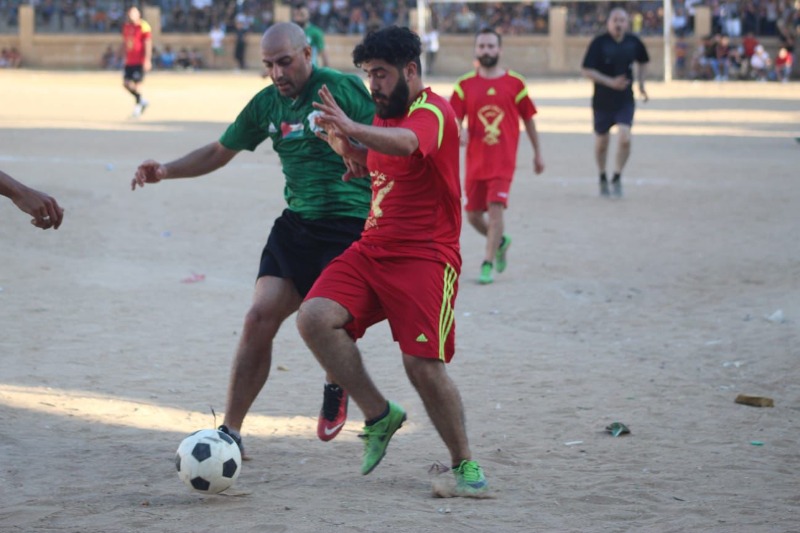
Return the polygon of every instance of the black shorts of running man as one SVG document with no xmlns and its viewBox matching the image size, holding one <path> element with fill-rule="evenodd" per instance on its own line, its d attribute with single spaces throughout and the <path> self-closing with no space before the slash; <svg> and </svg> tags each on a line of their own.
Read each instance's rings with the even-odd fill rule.
<svg viewBox="0 0 800 533">
<path fill-rule="evenodd" d="M 138 83 L 142 82 L 144 78 L 144 72 L 143 65 L 126 65 L 124 68 L 124 80 L 127 81 L 129 80 Z"/>
<path fill-rule="evenodd" d="M 594 119 L 594 132 L 601 135 L 608 133 L 612 126 L 619 124 L 632 126 L 635 106 L 634 102 L 624 103 L 621 108 L 615 110 L 593 109 Z"/>
<path fill-rule="evenodd" d="M 361 236 L 365 221 L 356 217 L 346 217 L 312 220 L 304 219 L 294 212 L 286 209 L 275 222 L 262 253 L 258 277 L 271 276 L 292 280 L 299 294 L 304 298 L 320 274 L 330 261 L 339 255 Z"/>
</svg>

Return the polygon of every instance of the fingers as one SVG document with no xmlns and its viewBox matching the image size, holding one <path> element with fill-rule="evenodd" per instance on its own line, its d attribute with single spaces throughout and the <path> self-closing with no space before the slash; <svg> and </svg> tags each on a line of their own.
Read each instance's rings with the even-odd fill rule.
<svg viewBox="0 0 800 533">
<path fill-rule="evenodd" d="M 161 164 L 152 160 L 147 160 L 138 167 L 134 176 L 131 182 L 131 190 L 135 190 L 137 186 L 144 187 L 145 183 L 158 183 L 164 176 L 165 172 Z"/>
</svg>

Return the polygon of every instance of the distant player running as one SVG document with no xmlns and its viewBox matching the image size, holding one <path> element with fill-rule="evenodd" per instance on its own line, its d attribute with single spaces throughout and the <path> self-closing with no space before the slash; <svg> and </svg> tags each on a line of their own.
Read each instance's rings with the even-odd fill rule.
<svg viewBox="0 0 800 533">
<path fill-rule="evenodd" d="M 152 67 L 152 49 L 151 26 L 142 18 L 138 7 L 132 6 L 127 13 L 127 21 L 122 27 L 123 43 L 123 53 L 125 58 L 123 83 L 126 90 L 134 96 L 136 102 L 132 116 L 137 119 L 148 105 L 148 101 L 143 98 L 140 92 L 140 85 L 144 79 L 145 72 L 149 72 Z"/>
<path fill-rule="evenodd" d="M 462 144 L 467 144 L 465 185 L 467 218 L 471 225 L 482 235 L 487 237 L 484 257 L 478 281 L 482 284 L 493 283 L 493 268 L 502 273 L 506 268 L 506 255 L 511 243 L 510 237 L 504 234 L 504 211 L 507 207 L 511 184 L 515 170 L 520 131 L 518 121 L 522 120 L 534 153 L 533 168 L 536 174 L 543 172 L 544 167 L 538 135 L 533 117 L 537 110 L 529 96 L 525 78 L 498 65 L 501 51 L 501 36 L 492 29 L 482 29 L 475 38 L 475 56 L 479 63 L 478 69 L 463 76 L 457 81 L 450 102 L 459 120 L 467 119 L 467 128 L 462 131 Z M 483 213 L 488 213 L 488 220 Z"/>
</svg>

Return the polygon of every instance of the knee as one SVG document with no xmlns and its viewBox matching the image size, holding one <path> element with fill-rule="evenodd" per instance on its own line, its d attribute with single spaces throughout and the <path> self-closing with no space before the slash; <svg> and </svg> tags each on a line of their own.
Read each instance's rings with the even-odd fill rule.
<svg viewBox="0 0 800 533">
<path fill-rule="evenodd" d="M 281 324 L 281 320 L 277 319 L 273 313 L 270 313 L 268 309 L 259 305 L 253 305 L 248 311 L 245 316 L 243 328 L 243 336 L 247 337 L 255 335 L 264 338 L 273 339 L 277 332 Z"/>
<path fill-rule="evenodd" d="M 474 226 L 482 223 L 483 217 L 483 212 L 479 211 L 467 211 L 467 218 L 469 223 Z"/>
<path fill-rule="evenodd" d="M 403 362 L 406 373 L 410 381 L 415 388 L 419 388 L 419 385 L 430 380 L 436 380 L 440 379 L 440 373 L 445 371 L 445 367 L 443 362 L 437 359 L 431 359 L 413 356 L 407 354 L 403 354 Z"/>
<path fill-rule="evenodd" d="M 297 314 L 296 323 L 299 333 L 303 339 L 307 341 L 313 337 L 319 330 L 329 326 L 326 322 L 326 315 L 319 299 L 313 298 L 301 304 Z"/>
<path fill-rule="evenodd" d="M 626 134 L 628 135 L 621 135 L 619 141 L 619 145 L 621 149 L 630 149 L 632 142 L 632 140 L 630 134 Z"/>
</svg>

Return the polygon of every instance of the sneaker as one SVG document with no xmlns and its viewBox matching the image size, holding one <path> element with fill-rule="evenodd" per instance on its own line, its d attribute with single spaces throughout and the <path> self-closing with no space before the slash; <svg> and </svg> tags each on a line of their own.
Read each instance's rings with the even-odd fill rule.
<svg viewBox="0 0 800 533">
<path fill-rule="evenodd" d="M 610 192 L 608 182 L 607 180 L 600 180 L 599 184 L 600 188 L 600 195 L 605 197 L 610 196 Z"/>
<path fill-rule="evenodd" d="M 240 451 L 243 460 L 247 460 L 250 458 L 246 456 L 241 435 L 238 432 L 231 430 L 225 425 L 218 426 L 218 430 L 227 435 L 230 436 L 237 445 Z"/>
<path fill-rule="evenodd" d="M 478 281 L 479 284 L 490 284 L 493 282 L 493 278 L 492 274 L 493 264 L 489 261 L 484 261 L 481 266 L 481 270 L 480 275 Z"/>
<path fill-rule="evenodd" d="M 370 426 L 364 426 L 363 433 L 358 436 L 364 440 L 364 452 L 361 473 L 365 475 L 369 474 L 380 462 L 385 455 L 390 440 L 394 433 L 401 427 L 406 418 L 406 414 L 402 408 L 389 400 L 388 405 L 389 410 L 388 414 Z"/>
<path fill-rule="evenodd" d="M 132 118 L 138 118 L 140 117 L 143 110 L 143 108 L 141 104 L 137 103 L 134 107 L 134 109 L 132 113 Z"/>
<path fill-rule="evenodd" d="M 507 235 L 503 235 L 501 243 L 496 253 L 496 269 L 498 273 L 503 273 L 507 266 L 506 254 L 511 244 L 511 238 Z"/>
<path fill-rule="evenodd" d="M 464 460 L 457 466 L 452 469 L 456 479 L 456 486 L 455 490 L 457 496 L 479 496 L 488 492 L 488 485 L 482 469 L 476 461 Z"/>
<path fill-rule="evenodd" d="M 140 115 L 145 111 L 149 104 L 149 101 L 145 99 L 141 99 L 139 104 L 140 110 Z"/>
<path fill-rule="evenodd" d="M 612 180 L 612 195 L 619 198 L 623 196 L 622 189 L 621 180 L 617 179 L 616 180 Z"/>
<path fill-rule="evenodd" d="M 318 420 L 317 434 L 319 439 L 323 441 L 329 441 L 336 437 L 344 426 L 347 418 L 348 398 L 346 391 L 337 385 L 333 384 L 325 384 L 324 388 L 323 403 Z"/>
</svg>

